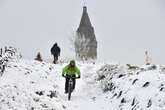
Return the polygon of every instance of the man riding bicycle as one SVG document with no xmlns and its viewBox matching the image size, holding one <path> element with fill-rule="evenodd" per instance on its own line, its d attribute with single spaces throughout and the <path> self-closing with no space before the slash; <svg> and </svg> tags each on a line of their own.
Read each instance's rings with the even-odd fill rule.
<svg viewBox="0 0 165 110">
<path fill-rule="evenodd" d="M 78 67 L 77 68 L 76 64 L 74 60 L 71 60 L 69 64 L 70 65 L 68 65 L 64 67 L 62 72 L 62 76 L 66 78 L 65 85 L 65 93 L 68 93 L 68 88 L 69 80 L 72 76 L 73 78 L 72 79 L 73 83 L 73 87 L 72 90 L 76 89 L 75 88 L 76 82 L 75 78 L 80 78 L 80 71 Z"/>
</svg>

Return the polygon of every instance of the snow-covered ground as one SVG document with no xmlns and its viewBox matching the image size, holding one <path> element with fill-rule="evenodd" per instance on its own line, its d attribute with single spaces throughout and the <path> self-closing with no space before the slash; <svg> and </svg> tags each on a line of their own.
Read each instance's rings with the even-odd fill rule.
<svg viewBox="0 0 165 110">
<path fill-rule="evenodd" d="M 98 80 L 102 89 L 104 92 L 104 97 L 107 101 L 113 105 L 111 109 L 114 110 L 161 110 L 165 110 L 165 67 L 161 66 L 153 65 L 149 65 L 140 67 L 134 66 L 114 65 L 104 65 L 98 72 Z"/>
<path fill-rule="evenodd" d="M 77 80 L 76 90 L 73 92 L 71 101 L 67 101 L 67 96 L 64 92 L 64 84 L 65 80 L 61 75 L 62 69 L 66 64 L 67 63 L 54 65 L 49 63 L 25 60 L 16 60 L 18 61 L 13 61 L 9 63 L 3 75 L 0 79 L 0 110 L 64 110 L 62 109 L 71 110 L 78 110 L 96 108 L 101 107 L 101 105 L 97 106 L 100 101 L 98 103 L 94 103 L 94 102 L 97 92 L 102 92 L 101 89 L 98 91 L 95 85 L 95 81 L 93 80 L 92 75 L 95 76 L 96 74 L 96 70 L 97 70 L 102 66 L 98 65 L 95 65 L 91 63 L 86 64 L 82 63 L 78 63 L 77 65 L 79 66 L 81 70 L 82 78 Z"/>
<path fill-rule="evenodd" d="M 65 79 L 61 77 L 62 68 L 68 63 L 62 63 L 54 65 L 50 63 L 33 61 L 20 59 L 21 60 L 14 60 L 8 63 L 8 66 L 5 71 L 2 77 L 0 77 L 0 110 L 85 110 L 89 110 L 93 109 L 98 110 L 165 110 L 165 67 L 161 66 L 153 65 L 144 66 L 140 67 L 127 65 L 107 64 L 99 63 L 81 62 L 77 62 L 77 66 L 81 69 L 81 79 L 77 79 L 76 89 L 72 95 L 71 101 L 67 101 L 67 96 L 64 92 L 64 85 Z"/>
<path fill-rule="evenodd" d="M 0 79 L 0 109 L 3 110 L 9 110 L 7 109 L 14 110 L 32 110 L 53 109 L 62 110 L 62 106 L 63 106 L 59 98 L 57 97 L 59 93 L 58 92 L 58 86 L 56 82 L 57 77 L 56 74 L 51 74 L 50 72 L 54 67 L 48 64 L 30 61 L 26 61 L 22 60 L 21 61 L 15 62 L 11 62 L 8 66 L 5 72 L 1 78 Z"/>
</svg>

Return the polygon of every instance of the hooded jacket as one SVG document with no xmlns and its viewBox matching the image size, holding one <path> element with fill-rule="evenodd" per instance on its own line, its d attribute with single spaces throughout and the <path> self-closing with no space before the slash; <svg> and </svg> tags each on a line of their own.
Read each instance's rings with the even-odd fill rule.
<svg viewBox="0 0 165 110">
<path fill-rule="evenodd" d="M 69 65 L 68 65 L 64 67 L 62 73 L 62 75 L 67 75 L 71 76 L 72 75 L 76 75 L 80 76 L 80 71 L 78 67 L 77 66 L 73 67 L 72 67 Z"/>
</svg>

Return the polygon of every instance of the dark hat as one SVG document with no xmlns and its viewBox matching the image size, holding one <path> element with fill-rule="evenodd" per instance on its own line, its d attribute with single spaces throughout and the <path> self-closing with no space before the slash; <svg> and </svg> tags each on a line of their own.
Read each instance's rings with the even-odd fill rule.
<svg viewBox="0 0 165 110">
<path fill-rule="evenodd" d="M 70 66 L 75 66 L 76 64 L 75 65 L 75 60 L 71 60 L 70 62 Z"/>
<path fill-rule="evenodd" d="M 55 43 L 54 46 L 57 46 L 57 43 Z"/>
</svg>

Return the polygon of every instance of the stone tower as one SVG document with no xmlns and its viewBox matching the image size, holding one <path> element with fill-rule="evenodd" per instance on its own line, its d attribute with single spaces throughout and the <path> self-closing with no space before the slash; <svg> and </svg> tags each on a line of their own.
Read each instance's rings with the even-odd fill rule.
<svg viewBox="0 0 165 110">
<path fill-rule="evenodd" d="M 89 17 L 87 12 L 87 8 L 85 5 L 83 8 L 83 13 L 81 19 L 80 24 L 76 32 L 75 45 L 76 58 L 81 60 L 96 59 L 97 57 L 97 41 L 95 36 L 94 29 L 92 25 Z"/>
</svg>

